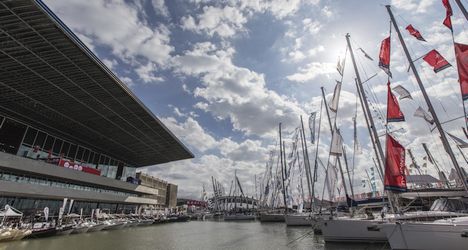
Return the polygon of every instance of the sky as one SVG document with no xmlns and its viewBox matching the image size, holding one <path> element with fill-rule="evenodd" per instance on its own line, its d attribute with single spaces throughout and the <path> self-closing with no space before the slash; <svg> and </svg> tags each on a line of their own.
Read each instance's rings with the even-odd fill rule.
<svg viewBox="0 0 468 250">
<path fill-rule="evenodd" d="M 43 0 L 57 15 L 144 103 L 196 156 L 192 159 L 145 167 L 141 170 L 179 185 L 179 197 L 200 199 L 203 184 L 211 192 L 211 175 L 219 180 L 228 191 L 235 170 L 247 194 L 254 193 L 254 175 L 261 179 L 270 150 L 275 149 L 278 133 L 278 123 L 282 123 L 286 139 L 290 138 L 302 115 L 306 123 L 309 113 L 320 110 L 321 97 L 320 86 L 325 88 L 327 101 L 331 99 L 336 80 L 341 80 L 336 68 L 338 59 L 344 59 L 347 52 L 345 34 L 351 34 L 351 42 L 363 81 L 369 79 L 364 85 L 379 134 L 384 134 L 387 76 L 377 65 L 380 42 L 389 35 L 389 17 L 384 6 L 390 3 L 413 60 L 436 48 L 453 66 L 436 74 L 424 60 L 414 61 L 441 121 L 455 120 L 444 124 L 444 130 L 463 138 L 463 111 L 450 30 L 441 24 L 445 16 L 445 10 L 440 0 L 340 0 L 166 0 Z M 424 163 L 421 143 L 426 142 L 444 170 L 449 173 L 451 165 L 443 150 L 436 130 L 422 119 L 412 116 L 418 105 L 428 110 L 412 73 L 407 71 L 408 64 L 394 30 L 392 30 L 391 70 L 393 74 L 392 87 L 400 85 L 410 91 L 413 98 L 401 100 L 400 105 L 406 117 L 405 122 L 391 124 L 389 128 L 397 140 L 412 150 L 419 165 Z M 366 170 L 373 166 L 373 153 L 362 111 L 357 103 L 354 81 L 355 74 L 348 53 L 344 71 L 343 87 L 336 121 L 341 130 L 348 153 L 352 156 L 353 142 L 353 116 L 357 112 L 358 137 L 363 149 L 361 154 L 356 154 L 353 185 L 356 192 L 370 191 L 360 185 Z M 455 42 L 468 43 L 467 23 L 454 1 L 450 1 L 454 12 L 452 19 Z M 327 162 L 330 138 L 328 124 L 323 113 L 319 158 Z M 404 29 L 409 23 L 419 30 L 427 42 L 418 41 Z M 363 48 L 375 61 L 367 60 L 357 48 Z M 323 168 L 319 173 L 318 187 L 323 187 Z M 434 174 L 434 167 L 429 164 L 423 171 Z M 456 152 L 461 166 L 467 165 L 460 154 Z M 309 154 L 315 155 L 315 145 L 309 145 Z M 407 157 L 407 166 L 412 161 Z"/>
</svg>

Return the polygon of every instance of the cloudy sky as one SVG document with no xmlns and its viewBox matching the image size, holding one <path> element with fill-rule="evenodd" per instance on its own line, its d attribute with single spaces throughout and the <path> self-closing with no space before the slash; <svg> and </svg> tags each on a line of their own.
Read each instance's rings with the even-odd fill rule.
<svg viewBox="0 0 468 250">
<path fill-rule="evenodd" d="M 345 34 L 349 32 L 363 80 L 375 75 L 365 85 L 379 132 L 384 133 L 383 125 L 386 101 L 386 76 L 377 66 L 377 62 L 366 59 L 357 48 L 363 48 L 376 61 L 381 39 L 389 35 L 389 18 L 384 5 L 390 3 L 414 59 L 435 48 L 454 66 L 454 53 L 450 31 L 441 23 L 445 16 L 445 10 L 440 0 L 366 0 L 247 0 L 243 1 L 227 0 L 44 0 L 49 6 L 109 68 L 113 70 L 130 88 L 188 147 L 196 155 L 194 159 L 147 167 L 145 171 L 179 185 L 179 197 L 199 198 L 203 184 L 211 188 L 210 177 L 214 176 L 228 189 L 235 170 L 248 193 L 253 193 L 254 174 L 260 175 L 264 170 L 269 150 L 273 149 L 277 138 L 278 123 L 282 122 L 287 137 L 298 125 L 300 115 L 306 118 L 310 112 L 319 110 L 321 100 L 319 87 L 324 86 L 328 100 L 339 76 L 335 68 L 338 58 L 344 58 L 346 51 Z M 396 36 L 392 35 L 392 86 L 401 85 L 411 92 L 414 100 L 405 99 L 399 102 L 408 122 L 392 124 L 390 130 L 399 130 L 393 134 L 406 147 L 413 150 L 420 165 L 424 164 L 421 143 L 426 141 L 444 170 L 449 171 L 451 166 L 446 155 L 441 148 L 436 130 L 431 133 L 431 127 L 422 119 L 412 117 L 418 105 L 427 108 L 411 73 L 407 72 L 408 64 Z M 463 116 L 456 67 L 451 67 L 436 74 L 423 60 L 415 62 L 442 122 Z M 349 56 L 345 66 L 343 88 L 337 120 L 351 156 L 353 145 L 352 118 L 356 111 L 355 76 Z M 372 152 L 361 110 L 358 107 L 358 136 L 364 152 L 356 157 L 354 185 L 357 192 L 368 191 L 360 186 L 365 170 L 372 166 Z M 452 19 L 456 41 L 468 43 L 467 23 L 455 3 L 451 1 L 454 14 Z M 319 149 L 321 159 L 326 163 L 330 133 L 324 118 L 322 140 Z M 446 130 L 462 137 L 463 118 L 444 124 Z M 404 29 L 409 23 L 419 30 L 428 42 L 421 42 L 410 36 Z M 432 173 L 434 168 L 430 165 L 422 170 Z M 311 155 L 316 150 L 310 146 Z M 459 154 L 460 163 L 465 163 Z"/>
</svg>

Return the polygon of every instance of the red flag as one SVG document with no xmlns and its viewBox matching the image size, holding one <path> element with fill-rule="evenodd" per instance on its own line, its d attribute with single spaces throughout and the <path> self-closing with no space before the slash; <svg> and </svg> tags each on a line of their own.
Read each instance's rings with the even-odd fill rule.
<svg viewBox="0 0 468 250">
<path fill-rule="evenodd" d="M 467 100 L 468 98 L 468 45 L 459 43 L 454 43 L 456 59 L 458 69 L 459 81 L 461 89 L 461 92 L 463 100 Z"/>
<path fill-rule="evenodd" d="M 421 41 L 426 41 L 422 36 L 418 30 L 416 30 L 411 24 L 406 27 L 406 29 L 410 34 L 416 38 Z"/>
<path fill-rule="evenodd" d="M 406 173 L 405 160 L 405 148 L 391 136 L 387 133 L 386 146 L 386 154 L 385 171 L 384 186 L 385 190 L 399 191 L 403 192 L 407 190 L 406 180 L 405 171 Z"/>
<path fill-rule="evenodd" d="M 434 50 L 431 51 L 424 56 L 423 59 L 425 61 L 432 66 L 435 73 L 439 73 L 438 72 L 451 66 L 451 64 L 446 61 L 442 55 L 440 55 L 440 53 L 434 49 Z"/>
<path fill-rule="evenodd" d="M 442 0 L 442 2 L 444 6 L 446 9 L 446 17 L 443 22 L 443 24 L 447 27 L 453 32 L 451 20 L 451 17 L 453 14 L 451 6 L 449 0 Z"/>
<path fill-rule="evenodd" d="M 390 84 L 390 82 L 387 83 L 388 88 L 387 103 L 387 122 L 398 122 L 403 121 L 405 120 L 404 115 L 401 111 L 398 102 L 396 98 L 391 91 Z"/>
<path fill-rule="evenodd" d="M 381 44 L 379 56 L 379 66 L 384 72 L 388 74 L 389 77 L 392 77 L 392 75 L 390 71 L 390 36 L 386 38 L 381 42 Z"/>
</svg>

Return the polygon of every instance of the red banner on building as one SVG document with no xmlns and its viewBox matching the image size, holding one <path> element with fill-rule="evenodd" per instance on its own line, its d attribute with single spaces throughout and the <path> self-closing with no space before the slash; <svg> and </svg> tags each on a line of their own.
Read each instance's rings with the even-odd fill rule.
<svg viewBox="0 0 468 250">
<path fill-rule="evenodd" d="M 396 98 L 391 91 L 390 84 L 388 81 L 387 85 L 388 89 L 387 102 L 387 122 L 397 122 L 404 121 L 405 119 L 404 114 L 402 113 L 397 100 Z"/>
<path fill-rule="evenodd" d="M 434 50 L 436 49 L 432 50 L 423 57 L 423 60 L 427 62 L 428 64 L 432 66 L 435 73 L 439 73 L 438 72 L 451 66 L 451 64 L 446 61 L 444 57 L 436 50 Z"/>
<path fill-rule="evenodd" d="M 386 154 L 385 171 L 384 186 L 385 190 L 389 190 L 401 192 L 405 192 L 407 189 L 405 171 L 406 168 L 405 163 L 405 148 L 391 136 L 387 133 L 386 142 Z"/>
<path fill-rule="evenodd" d="M 61 158 L 58 163 L 59 166 L 84 172 L 96 175 L 100 175 L 101 173 L 101 171 L 100 170 L 85 166 L 83 166 L 77 163 L 75 163 L 66 159 Z"/>
</svg>

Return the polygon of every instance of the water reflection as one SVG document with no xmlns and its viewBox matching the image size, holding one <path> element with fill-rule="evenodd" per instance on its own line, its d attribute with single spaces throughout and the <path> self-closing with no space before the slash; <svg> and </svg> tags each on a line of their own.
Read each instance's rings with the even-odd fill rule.
<svg viewBox="0 0 468 250">
<path fill-rule="evenodd" d="M 331 244 L 325 244 L 321 236 L 314 235 L 310 227 L 286 227 L 284 223 L 235 222 L 199 221 L 193 221 L 185 223 L 178 223 L 157 225 L 145 227 L 130 228 L 116 231 L 108 231 L 31 240 L 7 243 L 0 243 L 0 250 L 19 249 L 33 250 L 37 249 L 58 250 L 82 250 L 93 249 L 108 250 L 133 249 L 137 250 L 144 249 L 249 249 L 262 249 L 266 250 L 283 249 L 329 249 L 333 250 L 364 249 L 389 249 L 388 246 L 382 245 Z"/>
</svg>

